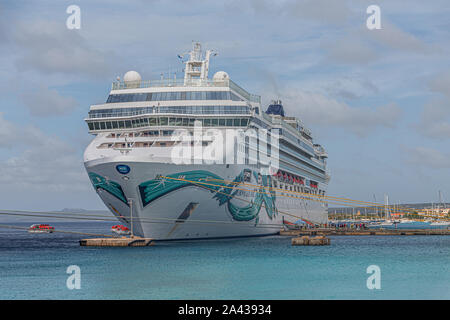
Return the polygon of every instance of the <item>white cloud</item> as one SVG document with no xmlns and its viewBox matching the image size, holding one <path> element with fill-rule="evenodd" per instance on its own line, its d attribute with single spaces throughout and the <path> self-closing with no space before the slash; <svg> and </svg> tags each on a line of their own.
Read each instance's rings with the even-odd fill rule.
<svg viewBox="0 0 450 320">
<path fill-rule="evenodd" d="M 346 37 L 337 41 L 334 43 L 330 43 L 326 46 L 327 54 L 327 58 L 333 62 L 337 62 L 345 64 L 361 64 L 365 65 L 378 59 L 378 55 L 377 51 L 372 47 L 363 39 L 359 39 L 356 37 L 350 36 L 352 37 Z"/>
<path fill-rule="evenodd" d="M 402 113 L 401 108 L 394 104 L 389 104 L 375 108 L 363 107 L 353 107 L 341 102 L 327 97 L 321 94 L 295 90 L 291 90 L 282 95 L 284 98 L 284 104 L 289 113 L 294 115 L 301 119 L 307 124 L 314 124 L 329 127 L 339 128 L 353 133 L 359 136 L 367 136 L 379 127 L 394 128 Z"/>
<path fill-rule="evenodd" d="M 435 97 L 424 106 L 419 122 L 415 126 L 418 131 L 425 136 L 436 139 L 450 139 L 450 99 L 442 97 Z"/>
<path fill-rule="evenodd" d="M 444 169 L 450 168 L 450 153 L 446 152 L 442 152 L 438 150 L 432 148 L 424 147 L 418 147 L 410 148 L 404 147 L 406 154 L 406 161 L 412 164 L 427 167 L 431 167 L 437 169 Z"/>
<path fill-rule="evenodd" d="M 85 173 L 81 154 L 70 145 L 66 143 L 57 137 L 47 135 L 38 128 L 28 127 L 22 128 L 4 119 L 0 113 L 0 141 L 4 142 L 0 147 L 9 147 L 8 158 L 0 161 L 0 188 L 4 190 L 23 189 L 23 191 L 30 190 L 40 190 L 43 188 L 59 192 L 64 191 L 78 191 L 87 189 L 89 181 Z"/>
<path fill-rule="evenodd" d="M 9 38 L 12 44 L 16 46 L 19 52 L 15 61 L 19 71 L 36 70 L 45 74 L 56 73 L 81 74 L 91 76 L 98 76 L 106 73 L 108 69 L 106 61 L 106 54 L 92 46 L 85 40 L 77 30 L 70 30 L 66 28 L 65 24 L 42 20 L 35 20 L 35 21 L 24 23 L 18 23 L 11 26 L 12 31 Z"/>
<path fill-rule="evenodd" d="M 352 73 L 352 74 L 343 75 L 343 76 L 336 79 L 332 79 L 329 81 L 324 83 L 324 89 L 331 95 L 351 100 L 360 98 L 367 95 L 373 94 L 377 94 L 379 91 L 378 87 L 372 82 L 372 80 L 361 75 Z"/>
<path fill-rule="evenodd" d="M 429 46 L 420 39 L 410 33 L 402 30 L 398 27 L 386 19 L 382 19 L 382 28 L 378 30 L 369 30 L 366 28 L 362 28 L 363 32 L 362 35 L 365 39 L 369 39 L 374 41 L 379 44 L 389 48 L 404 51 L 411 53 L 430 53 L 431 51 Z"/>
<path fill-rule="evenodd" d="M 387 50 L 404 54 L 406 52 L 409 54 L 429 54 L 437 50 L 441 50 L 438 47 L 429 45 L 412 34 L 402 30 L 394 24 L 383 18 L 382 29 L 368 30 L 365 26 L 355 27 L 348 27 L 343 35 L 338 37 L 333 41 L 327 40 L 322 46 L 326 50 L 327 58 L 332 63 L 336 63 L 362 65 L 366 65 L 372 62 L 380 60 L 382 63 L 385 59 Z"/>
<path fill-rule="evenodd" d="M 23 126 L 21 127 L 12 123 L 4 118 L 3 113 L 0 112 L 0 148 L 8 148 L 10 149 L 25 146 L 31 146 L 35 145 L 40 144 L 42 140 L 45 136 L 43 132 L 38 128 L 31 126 Z"/>
<path fill-rule="evenodd" d="M 25 105 L 28 109 L 31 115 L 36 116 L 56 116 L 66 114 L 71 112 L 77 107 L 78 103 L 74 98 L 70 97 L 65 97 L 60 95 L 57 90 L 53 89 L 49 89 L 42 86 L 36 90 L 31 89 L 22 93 L 21 97 Z"/>
<path fill-rule="evenodd" d="M 433 79 L 430 81 L 429 86 L 432 91 L 440 93 L 445 95 L 449 97 L 450 99 L 450 70 L 445 71 L 447 72 L 443 72 L 439 74 Z"/>
<path fill-rule="evenodd" d="M 288 13 L 303 19 L 311 19 L 322 23 L 340 25 L 345 24 L 351 16 L 351 11 L 345 2 L 332 0 L 305 0 L 301 1 L 294 1 L 286 4 L 285 9 Z"/>
<path fill-rule="evenodd" d="M 346 23 L 350 17 L 352 13 L 350 9 L 345 2 L 332 0 L 297 0 L 273 1 L 263 0 L 241 1 L 233 0 L 228 2 L 227 0 L 225 8 L 236 11 L 250 9 L 250 11 L 256 14 L 265 14 L 275 16 L 282 16 L 290 19 L 307 20 L 315 23 L 337 25 L 341 25 Z"/>
</svg>

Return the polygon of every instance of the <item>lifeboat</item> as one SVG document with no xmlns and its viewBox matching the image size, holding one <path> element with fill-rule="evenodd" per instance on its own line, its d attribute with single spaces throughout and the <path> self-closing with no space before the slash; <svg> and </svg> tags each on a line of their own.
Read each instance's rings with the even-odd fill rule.
<svg viewBox="0 0 450 320">
<path fill-rule="evenodd" d="M 54 232 L 55 228 L 47 224 L 34 224 L 30 226 L 28 230 L 29 233 L 50 233 Z"/>
<path fill-rule="evenodd" d="M 131 234 L 130 230 L 126 226 L 120 225 L 116 225 L 111 227 L 111 231 L 116 234 L 121 235 L 129 235 Z"/>
</svg>

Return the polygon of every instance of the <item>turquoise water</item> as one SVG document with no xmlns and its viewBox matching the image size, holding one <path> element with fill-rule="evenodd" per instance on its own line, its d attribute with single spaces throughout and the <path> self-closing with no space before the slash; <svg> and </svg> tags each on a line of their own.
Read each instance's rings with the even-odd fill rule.
<svg viewBox="0 0 450 320">
<path fill-rule="evenodd" d="M 159 243 L 153 247 L 137 248 L 100 248 L 80 247 L 78 243 L 80 236 L 57 233 L 35 235 L 21 231 L 0 229 L 0 299 L 450 299 L 450 236 L 351 236 L 331 237 L 331 245 L 320 247 L 291 247 L 289 237 L 246 238 L 242 239 Z M 91 222 L 87 223 L 52 223 L 57 229 L 89 232 L 108 233 L 112 223 Z M 81 270 L 81 290 L 69 290 L 66 286 L 66 268 L 70 265 L 78 265 Z M 378 265 L 381 269 L 381 290 L 367 290 L 366 281 L 369 276 L 365 270 L 370 265 Z"/>
</svg>

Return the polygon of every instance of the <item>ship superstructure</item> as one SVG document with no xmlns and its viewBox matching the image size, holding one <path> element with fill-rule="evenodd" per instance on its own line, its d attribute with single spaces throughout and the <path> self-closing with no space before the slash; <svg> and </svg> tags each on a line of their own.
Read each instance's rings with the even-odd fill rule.
<svg viewBox="0 0 450 320">
<path fill-rule="evenodd" d="M 89 132 L 96 136 L 86 149 L 84 157 L 85 166 L 95 189 L 105 204 L 118 219 L 132 229 L 134 234 L 160 240 L 175 239 L 193 239 L 265 235 L 277 233 L 284 222 L 305 221 L 309 223 L 327 223 L 326 204 L 318 199 L 325 194 L 329 178 L 326 167 L 327 154 L 322 146 L 314 143 L 311 133 L 298 118 L 285 116 L 281 101 L 273 101 L 264 113 L 261 106 L 261 97 L 249 93 L 231 80 L 226 72 L 220 71 L 208 78 L 210 58 L 216 54 L 213 50 L 202 53 L 200 44 L 195 43 L 185 63 L 184 79 L 165 79 L 144 81 L 136 71 L 127 72 L 123 78 L 114 82 L 106 103 L 91 106 L 87 121 Z M 229 133 L 240 132 L 232 139 L 224 140 L 208 134 L 214 130 L 226 137 Z M 263 159 L 275 155 L 277 159 L 276 166 Z M 239 139 L 241 132 L 257 133 Z M 214 159 L 206 155 L 208 150 L 214 150 Z M 187 137 L 179 138 L 179 132 L 184 132 Z M 315 196 L 310 198 L 301 195 L 310 194 Z"/>
</svg>

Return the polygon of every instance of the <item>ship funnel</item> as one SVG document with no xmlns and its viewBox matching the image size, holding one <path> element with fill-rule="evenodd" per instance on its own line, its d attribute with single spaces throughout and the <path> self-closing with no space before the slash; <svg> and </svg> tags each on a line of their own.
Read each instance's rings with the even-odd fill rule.
<svg viewBox="0 0 450 320">
<path fill-rule="evenodd" d="M 267 110 L 266 109 L 266 114 L 280 115 L 280 116 L 284 117 L 285 115 L 281 100 L 272 100 L 272 101 Z"/>
</svg>

